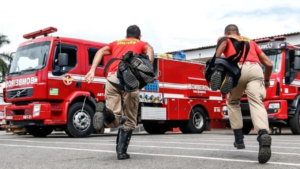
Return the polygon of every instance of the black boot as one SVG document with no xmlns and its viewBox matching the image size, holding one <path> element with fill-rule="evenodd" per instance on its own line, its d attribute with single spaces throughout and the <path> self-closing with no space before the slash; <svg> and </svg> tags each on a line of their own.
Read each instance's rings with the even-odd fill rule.
<svg viewBox="0 0 300 169">
<path fill-rule="evenodd" d="M 238 149 L 244 149 L 245 147 L 243 139 L 244 138 L 242 129 L 237 129 L 232 131 L 234 131 L 235 140 L 234 144 L 234 148 L 235 147 Z"/>
<path fill-rule="evenodd" d="M 118 149 L 119 141 L 120 132 L 121 128 L 119 128 L 118 131 L 116 142 L 116 153 L 118 153 Z M 127 158 L 130 158 L 130 156 L 127 152 L 127 148 L 125 152 Z"/>
<path fill-rule="evenodd" d="M 259 163 L 263 164 L 267 162 L 268 162 L 271 157 L 271 141 L 272 141 L 271 137 L 268 133 L 267 130 L 263 129 L 264 130 L 260 130 L 258 133 L 257 141 L 259 142 L 259 148 L 258 159 Z"/>
<path fill-rule="evenodd" d="M 126 117 L 124 116 L 122 116 L 121 119 L 121 123 L 119 124 L 123 125 L 126 121 Z"/>
<path fill-rule="evenodd" d="M 125 131 L 122 127 L 120 128 L 119 129 L 117 140 L 117 148 L 116 146 L 117 152 L 117 156 L 119 160 L 127 159 L 131 157 L 129 156 L 131 155 L 127 154 L 127 149 L 131 138 L 132 132 L 134 130 L 131 130 Z"/>
</svg>

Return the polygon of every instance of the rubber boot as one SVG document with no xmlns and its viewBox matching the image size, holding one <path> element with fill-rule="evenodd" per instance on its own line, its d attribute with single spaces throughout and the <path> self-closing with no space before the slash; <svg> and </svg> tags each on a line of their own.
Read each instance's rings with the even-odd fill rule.
<svg viewBox="0 0 300 169">
<path fill-rule="evenodd" d="M 231 90 L 233 87 L 233 75 L 229 72 L 227 72 L 225 77 L 222 83 L 220 88 L 220 92 L 223 94 L 228 94 Z"/>
<path fill-rule="evenodd" d="M 104 122 L 108 123 L 108 124 L 114 121 L 115 120 L 115 116 L 112 112 L 108 110 L 103 102 L 99 102 L 98 104 L 97 102 L 96 109 L 96 113 L 94 114 L 93 121 L 93 125 L 96 131 L 100 131 L 102 128 L 104 124 Z"/>
<path fill-rule="evenodd" d="M 119 128 L 118 131 L 116 142 L 116 153 L 118 153 L 119 137 L 121 128 Z M 130 156 L 127 152 L 127 148 L 125 152 L 127 158 L 130 158 Z"/>
<path fill-rule="evenodd" d="M 222 84 L 222 75 L 224 71 L 224 67 L 220 65 L 218 65 L 216 69 L 212 75 L 211 76 L 211 87 L 212 91 L 216 91 L 219 90 Z"/>
<path fill-rule="evenodd" d="M 119 129 L 118 139 L 117 150 L 117 154 L 118 160 L 122 160 L 127 159 L 130 157 L 127 153 L 127 149 L 130 141 L 133 130 L 131 130 L 125 131 L 122 127 L 120 128 Z"/>
<path fill-rule="evenodd" d="M 272 141 L 271 137 L 268 133 L 267 130 L 263 129 L 264 130 L 260 130 L 258 133 L 257 141 L 259 142 L 259 148 L 258 159 L 259 163 L 263 164 L 267 162 L 268 162 L 271 157 L 271 141 Z"/>
<path fill-rule="evenodd" d="M 238 149 L 244 149 L 245 147 L 243 139 L 244 139 L 243 133 L 242 129 L 237 129 L 232 131 L 234 131 L 235 140 L 234 144 L 234 148 L 235 147 Z"/>
</svg>

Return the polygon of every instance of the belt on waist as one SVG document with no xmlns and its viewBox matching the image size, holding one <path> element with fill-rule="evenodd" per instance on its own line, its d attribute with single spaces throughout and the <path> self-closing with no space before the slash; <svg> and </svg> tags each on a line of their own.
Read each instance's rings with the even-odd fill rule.
<svg viewBox="0 0 300 169">
<path fill-rule="evenodd" d="M 116 75 L 116 71 L 112 72 L 108 72 L 108 76 L 112 75 Z"/>
<path fill-rule="evenodd" d="M 244 63 L 240 62 L 239 61 L 238 65 L 243 65 L 241 64 L 246 65 L 258 64 L 258 65 L 260 64 L 256 62 L 252 62 L 246 61 Z"/>
</svg>

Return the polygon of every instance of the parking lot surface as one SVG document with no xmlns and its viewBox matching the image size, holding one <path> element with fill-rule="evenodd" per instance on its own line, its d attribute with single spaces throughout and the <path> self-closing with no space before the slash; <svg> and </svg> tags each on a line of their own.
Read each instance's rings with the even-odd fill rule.
<svg viewBox="0 0 300 169">
<path fill-rule="evenodd" d="M 167 133 L 163 135 L 150 135 L 146 133 L 134 133 L 131 140 L 128 152 L 132 157 L 127 160 L 117 160 L 116 151 L 116 133 L 107 133 L 100 135 L 93 135 L 87 138 L 70 138 L 63 132 L 54 132 L 46 138 L 35 138 L 29 135 L 24 135 L 20 136 L 0 131 L 0 143 L 1 161 L 0 168 L 20 168 L 24 169 L 41 168 L 61 168 L 65 169 L 70 168 L 74 169 L 81 168 L 128 168 L 132 169 L 137 168 L 141 168 L 146 169 L 151 168 L 155 169 L 162 168 L 190 169 L 209 168 L 283 168 L 300 168 L 300 137 L 296 135 L 292 135 L 288 131 L 280 135 L 272 135 L 272 156 L 270 160 L 267 164 L 260 164 L 257 162 L 258 144 L 256 140 L 257 135 L 252 131 L 250 135 L 245 135 L 245 142 L 246 148 L 242 150 L 238 150 L 233 147 L 234 136 L 230 129 L 218 130 L 207 131 L 200 134 Z"/>
</svg>

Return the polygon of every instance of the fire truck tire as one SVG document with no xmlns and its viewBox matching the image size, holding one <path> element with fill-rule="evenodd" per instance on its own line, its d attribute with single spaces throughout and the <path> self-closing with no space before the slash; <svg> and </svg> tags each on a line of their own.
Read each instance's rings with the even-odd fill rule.
<svg viewBox="0 0 300 169">
<path fill-rule="evenodd" d="M 190 133 L 202 133 L 204 131 L 205 127 L 206 119 L 206 115 L 204 111 L 201 108 L 197 107 L 192 109 L 194 110 L 190 112 L 189 120 L 183 123 L 179 126 L 180 129 L 183 134 Z"/>
<path fill-rule="evenodd" d="M 164 134 L 167 130 L 167 128 L 165 124 L 161 124 L 155 123 L 145 122 L 147 123 L 143 123 L 143 126 L 145 130 L 148 134 Z"/>
<path fill-rule="evenodd" d="M 244 135 L 245 134 L 246 135 L 250 133 L 253 127 L 252 123 L 246 123 L 244 124 L 242 130 Z"/>
<path fill-rule="evenodd" d="M 91 107 L 90 105 L 86 104 L 85 105 L 82 112 L 81 112 L 83 104 L 83 102 L 77 102 L 79 103 L 75 103 L 70 106 L 68 112 L 68 120 L 66 128 L 66 132 L 70 137 L 70 135 L 74 137 L 86 137 L 92 134 L 93 130 L 94 130 L 93 126 L 93 122 L 92 118 L 94 115 L 94 111 Z"/>
<path fill-rule="evenodd" d="M 300 134 L 300 106 L 298 106 L 297 110 L 294 116 L 290 118 L 289 119 L 289 125 L 291 130 L 293 134 L 298 135 Z"/>
<path fill-rule="evenodd" d="M 51 134 L 53 130 L 53 128 L 52 127 L 44 126 L 25 126 L 26 131 L 31 135 L 35 137 L 46 137 L 46 136 Z"/>
</svg>

